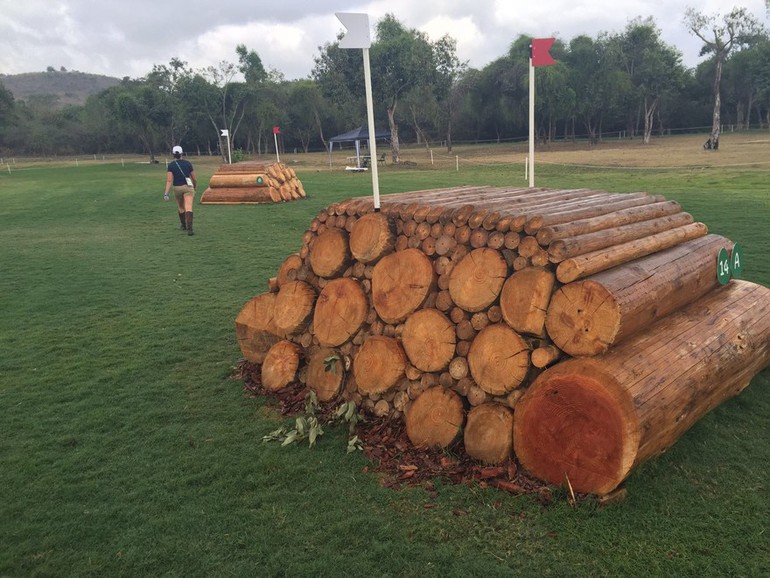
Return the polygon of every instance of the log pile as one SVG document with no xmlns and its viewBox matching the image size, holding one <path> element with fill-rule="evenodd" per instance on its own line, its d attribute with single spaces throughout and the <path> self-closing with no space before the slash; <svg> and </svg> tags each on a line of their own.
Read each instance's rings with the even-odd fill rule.
<svg viewBox="0 0 770 578">
<path fill-rule="evenodd" d="M 211 178 L 208 188 L 204 192 L 199 201 L 203 204 L 241 204 L 274 203 L 304 198 L 306 194 L 301 183 L 293 169 L 282 163 L 270 163 L 243 162 L 222 165 Z"/>
<path fill-rule="evenodd" d="M 461 439 L 467 454 L 487 464 L 501 464 L 515 456 L 532 475 L 556 484 L 568 481 L 577 492 L 604 494 L 617 487 L 635 466 L 667 448 L 704 413 L 740 390 L 770 362 L 770 289 L 736 280 L 721 288 L 717 276 L 717 253 L 734 248 L 729 239 L 711 234 L 675 202 L 647 193 L 615 194 L 586 189 L 564 190 L 462 187 L 387 195 L 379 212 L 374 212 L 371 198 L 355 198 L 328 206 L 311 221 L 298 253 L 287 256 L 266 292 L 249 300 L 236 319 L 236 334 L 245 359 L 261 365 L 263 384 L 273 390 L 298 381 L 317 393 L 320 401 L 351 400 L 374 415 L 404 420 L 409 439 L 416 446 L 448 446 Z"/>
</svg>

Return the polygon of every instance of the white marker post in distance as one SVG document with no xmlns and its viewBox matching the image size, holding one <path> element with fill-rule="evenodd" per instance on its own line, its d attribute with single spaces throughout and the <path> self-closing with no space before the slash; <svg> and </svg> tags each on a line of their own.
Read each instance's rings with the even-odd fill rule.
<svg viewBox="0 0 770 578">
<path fill-rule="evenodd" d="M 369 146 L 370 161 L 375 212 L 379 212 L 380 208 L 378 176 L 378 170 L 375 133 L 369 52 L 371 43 L 368 14 L 362 13 L 334 13 L 347 30 L 346 35 L 339 41 L 339 47 L 345 49 L 362 49 L 363 55 L 366 101 L 367 107 Z"/>
</svg>

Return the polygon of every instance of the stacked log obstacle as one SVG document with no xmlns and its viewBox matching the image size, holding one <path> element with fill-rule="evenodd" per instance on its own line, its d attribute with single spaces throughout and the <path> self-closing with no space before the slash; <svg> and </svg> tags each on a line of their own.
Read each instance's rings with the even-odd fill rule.
<svg viewBox="0 0 770 578">
<path fill-rule="evenodd" d="M 274 203 L 289 201 L 306 197 L 304 189 L 294 170 L 282 163 L 270 163 L 242 162 L 240 163 L 222 165 L 211 178 L 208 188 L 204 192 L 199 201 L 203 204 L 241 204 Z"/>
<path fill-rule="evenodd" d="M 709 232 L 675 202 L 647 193 L 616 194 L 586 189 L 557 190 L 490 187 L 460 187 L 387 195 L 376 213 L 370 197 L 349 199 L 326 207 L 310 223 L 298 252 L 287 257 L 265 291 L 249 301 L 236 319 L 236 333 L 244 358 L 260 365 L 266 389 L 278 389 L 296 381 L 313 390 L 324 404 L 348 399 L 374 415 L 404 421 L 407 435 L 415 446 L 447 446 L 461 440 L 468 455 L 488 464 L 500 464 L 515 456 L 532 475 L 557 484 L 569 481 L 576 490 L 601 494 L 614 489 L 636 465 L 668 447 L 705 412 L 746 386 L 751 378 L 769 364 L 770 290 L 745 282 L 731 282 L 722 289 L 717 276 L 717 254 L 734 250 L 732 241 Z"/>
</svg>

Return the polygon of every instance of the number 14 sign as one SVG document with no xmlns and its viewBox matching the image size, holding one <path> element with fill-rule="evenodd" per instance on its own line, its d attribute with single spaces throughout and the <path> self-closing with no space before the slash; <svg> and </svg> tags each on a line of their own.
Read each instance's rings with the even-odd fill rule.
<svg viewBox="0 0 770 578">
<path fill-rule="evenodd" d="M 725 248 L 721 249 L 718 255 L 717 264 L 717 278 L 720 284 L 724 285 L 728 282 L 731 276 L 739 276 L 742 271 L 742 249 L 738 243 L 735 243 L 730 256 Z"/>
</svg>

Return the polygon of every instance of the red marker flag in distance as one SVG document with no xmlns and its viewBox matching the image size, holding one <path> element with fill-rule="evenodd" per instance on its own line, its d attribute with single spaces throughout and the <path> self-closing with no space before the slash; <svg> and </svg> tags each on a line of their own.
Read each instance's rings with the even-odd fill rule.
<svg viewBox="0 0 770 578">
<path fill-rule="evenodd" d="M 531 52 L 532 64 L 534 67 L 552 65 L 556 63 L 549 51 L 555 41 L 555 38 L 534 39 L 533 37 L 531 45 Z"/>
<path fill-rule="evenodd" d="M 273 126 L 273 134 L 275 135 L 280 134 L 280 127 L 278 126 Z"/>
</svg>

